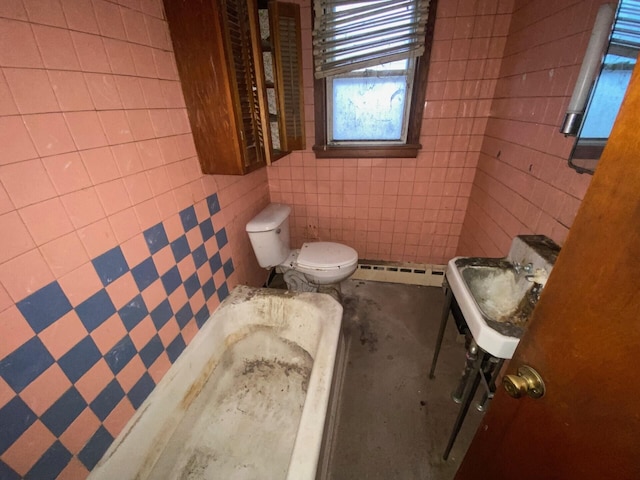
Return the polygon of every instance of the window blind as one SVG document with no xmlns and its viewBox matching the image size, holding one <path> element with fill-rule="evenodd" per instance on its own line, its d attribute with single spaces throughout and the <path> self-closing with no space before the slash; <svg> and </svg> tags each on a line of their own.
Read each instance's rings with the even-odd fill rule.
<svg viewBox="0 0 640 480">
<path fill-rule="evenodd" d="M 313 52 L 316 79 L 400 60 L 421 56 L 424 51 L 425 26 L 428 15 L 429 0 L 314 0 L 314 9 Z"/>
<path fill-rule="evenodd" d="M 635 59 L 640 49 L 640 0 L 623 0 L 619 6 L 618 12 L 611 37 L 610 46 L 608 53 L 628 57 Z"/>
</svg>

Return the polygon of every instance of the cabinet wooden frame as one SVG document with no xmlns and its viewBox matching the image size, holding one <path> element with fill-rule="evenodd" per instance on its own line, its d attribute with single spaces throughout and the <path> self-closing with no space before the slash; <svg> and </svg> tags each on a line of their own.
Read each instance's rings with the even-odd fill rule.
<svg viewBox="0 0 640 480">
<path fill-rule="evenodd" d="M 274 152 L 272 146 L 260 32 L 257 0 L 163 0 L 191 128 L 202 172 L 206 174 L 227 174 L 242 175 L 255 170 L 300 147 L 299 137 L 284 138 L 287 151 Z M 294 96 L 302 104 L 302 78 L 293 92 L 277 90 L 291 88 L 291 84 L 275 85 L 277 97 Z M 299 26 L 299 10 L 296 21 L 298 35 L 295 46 L 297 66 L 301 73 Z M 273 9 L 288 14 L 291 8 L 278 6 Z M 279 44 L 273 46 L 276 59 L 283 47 Z M 279 112 L 286 127 L 288 119 L 287 112 Z M 304 122 L 303 110 L 299 109 L 300 117 Z M 302 148 L 304 148 L 304 130 L 302 130 Z"/>
</svg>

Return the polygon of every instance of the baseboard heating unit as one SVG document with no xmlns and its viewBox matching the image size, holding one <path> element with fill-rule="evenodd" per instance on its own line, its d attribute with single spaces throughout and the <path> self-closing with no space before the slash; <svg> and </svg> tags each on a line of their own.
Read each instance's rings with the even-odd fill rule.
<svg viewBox="0 0 640 480">
<path fill-rule="evenodd" d="M 357 280 L 364 280 L 407 284 L 440 287 L 443 283 L 446 266 L 442 265 L 421 264 L 413 263 L 390 262 L 374 260 L 365 260 L 361 259 L 358 263 L 358 268 L 351 278 Z"/>
</svg>

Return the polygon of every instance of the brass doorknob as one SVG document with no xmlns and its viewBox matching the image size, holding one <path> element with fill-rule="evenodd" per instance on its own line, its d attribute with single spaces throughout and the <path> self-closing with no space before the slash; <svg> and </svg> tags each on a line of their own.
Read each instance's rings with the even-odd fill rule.
<svg viewBox="0 0 640 480">
<path fill-rule="evenodd" d="M 526 365 L 524 365 L 518 368 L 517 375 L 506 375 L 503 379 L 503 385 L 508 394 L 515 398 L 519 398 L 526 394 L 531 397 L 536 399 L 542 397 L 545 392 L 545 385 L 540 375 L 534 369 Z"/>
</svg>

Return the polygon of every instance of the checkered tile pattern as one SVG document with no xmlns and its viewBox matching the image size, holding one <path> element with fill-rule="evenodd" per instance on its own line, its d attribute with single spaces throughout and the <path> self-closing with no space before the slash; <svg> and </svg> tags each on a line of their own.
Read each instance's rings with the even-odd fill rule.
<svg viewBox="0 0 640 480">
<path fill-rule="evenodd" d="M 0 361 L 0 378 L 15 394 L 0 410 L 0 479 L 20 478 L 20 451 L 36 449 L 39 457 L 26 473 L 25 478 L 54 478 L 73 461 L 80 461 L 89 471 L 93 468 L 131 415 L 143 402 L 172 363 L 177 359 L 197 330 L 207 321 L 211 312 L 228 294 L 227 280 L 234 272 L 225 228 L 216 224 L 220 207 L 216 193 L 200 203 L 180 211 L 176 217 L 154 225 L 141 234 L 146 250 L 146 257 L 132 261 L 119 245 L 90 260 L 103 287 L 76 304 L 71 300 L 56 279 L 16 304 L 18 321 L 27 323 L 32 332 L 31 337 Z M 73 323 L 75 331 L 84 332 L 60 347 L 52 347 L 56 328 L 64 328 L 65 321 Z"/>
</svg>

